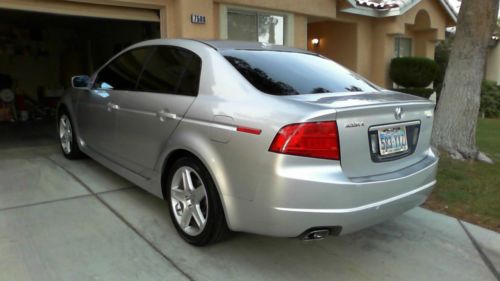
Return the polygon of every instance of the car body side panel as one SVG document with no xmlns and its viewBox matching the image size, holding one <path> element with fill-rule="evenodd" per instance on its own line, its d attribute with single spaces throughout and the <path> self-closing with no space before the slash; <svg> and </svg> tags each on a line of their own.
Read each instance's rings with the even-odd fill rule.
<svg viewBox="0 0 500 281">
<path fill-rule="evenodd" d="M 76 108 L 77 115 L 85 117 L 79 119 L 80 136 L 84 141 L 86 145 L 99 152 L 107 157 L 114 157 L 113 148 L 115 145 L 115 132 L 116 110 L 114 110 L 109 106 L 119 104 L 119 95 L 122 91 L 95 89 L 91 89 L 80 92 Z"/>
<path fill-rule="evenodd" d="M 121 94 L 120 103 L 120 109 L 116 113 L 115 137 L 117 145 L 114 147 L 114 151 L 120 164 L 145 177 L 149 178 L 155 166 L 157 158 L 161 153 L 170 136 L 195 98 L 191 96 L 174 95 L 158 93 L 138 92 L 125 92 Z M 164 116 L 159 114 L 171 114 Z"/>
</svg>

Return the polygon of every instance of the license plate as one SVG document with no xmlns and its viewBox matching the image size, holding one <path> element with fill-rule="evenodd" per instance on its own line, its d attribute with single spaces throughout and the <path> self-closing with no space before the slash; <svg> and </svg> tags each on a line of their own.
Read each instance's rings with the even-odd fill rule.
<svg viewBox="0 0 500 281">
<path fill-rule="evenodd" d="M 386 128 L 378 130 L 378 134 L 380 155 L 384 156 L 387 155 L 407 151 L 408 147 L 406 131 L 406 127 L 402 126 L 398 126 L 396 127 Z"/>
</svg>

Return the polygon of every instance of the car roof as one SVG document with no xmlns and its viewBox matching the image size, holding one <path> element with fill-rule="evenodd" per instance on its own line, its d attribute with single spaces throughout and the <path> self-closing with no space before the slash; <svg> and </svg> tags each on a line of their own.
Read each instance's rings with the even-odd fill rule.
<svg viewBox="0 0 500 281">
<path fill-rule="evenodd" d="M 239 41 L 227 40 L 194 40 L 203 43 L 219 51 L 230 50 L 261 50 L 282 51 L 312 54 L 316 54 L 303 49 L 294 48 L 281 45 L 272 44 L 259 42 Z"/>
</svg>

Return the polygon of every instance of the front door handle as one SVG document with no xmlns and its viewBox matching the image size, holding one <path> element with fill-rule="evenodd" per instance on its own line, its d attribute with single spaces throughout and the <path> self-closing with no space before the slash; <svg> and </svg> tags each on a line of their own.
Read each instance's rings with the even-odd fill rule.
<svg viewBox="0 0 500 281">
<path fill-rule="evenodd" d="M 174 121 L 177 117 L 178 116 L 174 113 L 171 113 L 166 110 L 159 110 L 156 115 L 162 122 L 166 120 L 167 119 L 174 119 Z"/>
<path fill-rule="evenodd" d="M 120 108 L 120 106 L 116 104 L 110 103 L 108 103 L 107 106 L 107 110 L 110 111 L 115 110 L 119 110 Z"/>
</svg>

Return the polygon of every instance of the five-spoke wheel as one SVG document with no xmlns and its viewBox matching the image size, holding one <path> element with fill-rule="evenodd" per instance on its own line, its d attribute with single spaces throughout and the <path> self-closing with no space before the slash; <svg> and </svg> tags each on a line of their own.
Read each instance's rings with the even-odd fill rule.
<svg viewBox="0 0 500 281">
<path fill-rule="evenodd" d="M 193 168 L 186 166 L 178 168 L 173 177 L 171 184 L 171 189 L 170 196 L 172 209 L 177 222 L 184 232 L 190 235 L 195 236 L 201 233 L 206 225 L 208 214 L 208 208 L 207 193 L 204 185 L 199 175 Z"/>
<path fill-rule="evenodd" d="M 170 208 L 170 214 L 174 225 L 182 238 L 189 243 L 199 246 L 205 245 L 216 242 L 226 237 L 230 232 L 227 226 L 222 206 L 218 192 L 210 174 L 203 164 L 195 156 L 187 155 L 177 159 L 168 170 L 168 177 L 165 186 L 165 196 Z"/>
<path fill-rule="evenodd" d="M 71 152 L 72 143 L 73 137 L 72 127 L 68 117 L 65 113 L 60 116 L 59 125 L 59 135 L 62 149 L 65 154 L 70 154 Z"/>
<path fill-rule="evenodd" d="M 59 138 L 62 151 L 65 157 L 69 159 L 76 159 L 84 157 L 83 153 L 80 150 L 76 141 L 76 137 L 74 129 L 73 124 L 67 110 L 62 108 L 58 120 L 58 124 Z"/>
</svg>

